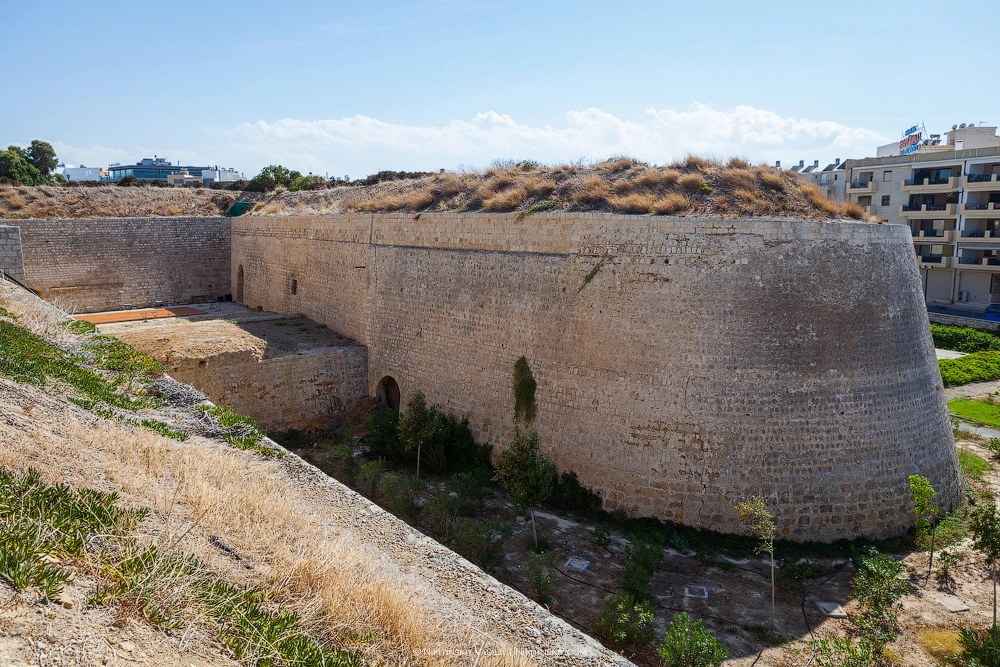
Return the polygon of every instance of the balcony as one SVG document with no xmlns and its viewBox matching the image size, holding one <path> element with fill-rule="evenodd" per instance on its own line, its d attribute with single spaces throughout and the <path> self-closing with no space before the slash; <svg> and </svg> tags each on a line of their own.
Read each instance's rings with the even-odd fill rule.
<svg viewBox="0 0 1000 667">
<path fill-rule="evenodd" d="M 920 230 L 915 234 L 911 229 L 912 239 L 915 244 L 932 244 L 945 245 L 954 243 L 956 234 L 955 230 Z"/>
<path fill-rule="evenodd" d="M 1000 190 L 1000 174 L 970 174 L 962 177 L 962 186 L 969 191 L 979 191 Z"/>
<path fill-rule="evenodd" d="M 927 255 L 923 256 L 918 254 L 916 257 L 919 265 L 923 268 L 951 268 L 954 264 L 955 257 L 949 256 Z"/>
<path fill-rule="evenodd" d="M 963 257 L 958 257 L 958 267 L 963 270 L 979 270 L 1000 271 L 1000 257 L 985 257 L 981 258 Z"/>
<path fill-rule="evenodd" d="M 909 219 L 939 219 L 952 217 L 956 217 L 957 204 L 922 204 L 913 206 L 905 205 L 899 205 L 898 213 L 901 217 Z"/>
<path fill-rule="evenodd" d="M 924 178 L 918 183 L 911 179 L 900 182 L 901 191 L 909 193 L 943 193 L 957 190 L 960 186 L 962 178 L 956 176 L 947 178 L 935 179 Z"/>
<path fill-rule="evenodd" d="M 988 203 L 972 204 L 961 204 L 958 211 L 963 215 L 969 218 L 1000 218 L 1000 204 L 993 202 Z"/>
<path fill-rule="evenodd" d="M 850 194 L 872 194 L 877 192 L 878 188 L 878 182 L 873 180 L 869 181 L 857 180 L 847 184 L 847 192 Z"/>
<path fill-rule="evenodd" d="M 958 239 L 961 244 L 982 242 L 995 243 L 1000 242 L 1000 230 L 969 230 L 962 232 Z"/>
</svg>

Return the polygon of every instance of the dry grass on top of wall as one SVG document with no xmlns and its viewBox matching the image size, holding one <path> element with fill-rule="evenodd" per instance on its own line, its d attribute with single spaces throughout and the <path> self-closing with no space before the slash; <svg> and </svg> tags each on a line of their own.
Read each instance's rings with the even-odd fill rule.
<svg viewBox="0 0 1000 667">
<path fill-rule="evenodd" d="M 532 212 L 540 210 L 595 211 L 641 215 L 685 215 L 747 217 L 770 217 L 824 220 L 851 218 L 865 221 L 865 211 L 859 207 L 831 201 L 813 185 L 799 181 L 792 173 L 734 158 L 724 162 L 691 155 L 668 166 L 655 166 L 623 156 L 589 166 L 573 165 L 544 166 L 533 163 L 506 164 L 483 171 L 432 174 L 421 178 L 293 192 L 281 190 L 265 194 L 181 188 L 128 188 L 106 187 L 78 188 L 0 186 L 0 217 L 21 218 L 195 215 L 220 215 L 235 199 L 258 202 L 253 214 L 269 216 L 304 216 L 385 212 Z"/>
</svg>

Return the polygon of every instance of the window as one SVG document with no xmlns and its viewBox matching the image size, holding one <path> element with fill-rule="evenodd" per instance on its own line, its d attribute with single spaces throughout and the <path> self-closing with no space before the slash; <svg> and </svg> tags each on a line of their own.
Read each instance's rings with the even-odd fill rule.
<svg viewBox="0 0 1000 667">
<path fill-rule="evenodd" d="M 291 294 L 295 295 L 296 293 L 297 295 L 297 281 L 298 280 L 294 279 L 291 282 Z"/>
<path fill-rule="evenodd" d="M 821 184 L 825 185 L 827 182 L 827 176 L 826 174 L 822 174 L 820 180 Z"/>
<path fill-rule="evenodd" d="M 890 204 L 890 195 L 883 195 L 881 198 L 881 205 L 884 206 L 889 206 Z"/>
<path fill-rule="evenodd" d="M 834 174 L 834 180 L 837 181 L 838 179 L 838 175 L 836 174 Z"/>
<path fill-rule="evenodd" d="M 864 207 L 871 206 L 871 196 L 859 196 L 857 201 L 858 205 Z"/>
<path fill-rule="evenodd" d="M 883 182 L 891 182 L 892 178 L 892 171 L 884 171 L 883 174 Z"/>
</svg>

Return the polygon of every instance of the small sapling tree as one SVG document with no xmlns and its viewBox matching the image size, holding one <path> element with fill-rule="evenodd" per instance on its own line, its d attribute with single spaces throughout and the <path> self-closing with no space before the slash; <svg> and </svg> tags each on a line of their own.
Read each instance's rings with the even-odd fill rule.
<svg viewBox="0 0 1000 667">
<path fill-rule="evenodd" d="M 513 440 L 506 449 L 496 457 L 494 479 L 501 484 L 508 498 L 518 509 L 530 512 L 535 549 L 539 549 L 534 509 L 551 495 L 557 471 L 555 463 L 539 451 L 538 431 L 523 432 L 515 422 Z"/>
<path fill-rule="evenodd" d="M 995 502 L 991 500 L 980 505 L 973 510 L 969 526 L 973 536 L 973 546 L 984 555 L 986 563 L 990 566 L 991 576 L 993 583 L 993 627 L 997 628 L 997 595 L 996 566 L 1000 556 L 1000 519 Z"/>
<path fill-rule="evenodd" d="M 774 517 L 768 508 L 766 499 L 762 496 L 757 496 L 739 503 L 736 506 L 740 522 L 759 539 L 754 551 L 759 554 L 766 553 L 770 555 L 771 573 L 771 615 L 770 630 L 774 633 L 775 621 L 775 574 L 774 539 L 776 532 Z"/>
<path fill-rule="evenodd" d="M 914 502 L 916 515 L 918 520 L 917 525 L 918 531 L 927 531 L 930 535 L 930 555 L 927 576 L 928 582 L 932 571 L 936 526 L 932 518 L 937 512 L 937 508 L 932 505 L 932 500 L 936 495 L 936 491 L 928 479 L 919 475 L 909 475 L 909 482 L 910 492 Z"/>
<path fill-rule="evenodd" d="M 863 645 L 870 648 L 877 665 L 885 661 L 885 647 L 899 636 L 897 612 L 902 606 L 899 601 L 908 589 L 908 584 L 899 578 L 906 567 L 902 563 L 872 548 L 862 557 L 858 574 L 852 581 L 852 590 L 855 597 L 861 604 L 864 610 L 855 621 L 861 632 Z"/>
<path fill-rule="evenodd" d="M 420 469 L 421 449 L 424 443 L 432 437 L 435 414 L 434 410 L 427 407 L 424 395 L 420 391 L 416 391 L 407 403 L 406 410 L 400 418 L 398 428 L 399 438 L 407 450 L 416 451 L 416 477 L 419 478 Z"/>
<path fill-rule="evenodd" d="M 673 617 L 662 644 L 657 648 L 657 652 L 668 667 L 720 667 L 728 655 L 728 649 L 710 632 L 705 628 L 701 620 L 692 621 L 685 612 L 677 612 Z"/>
</svg>

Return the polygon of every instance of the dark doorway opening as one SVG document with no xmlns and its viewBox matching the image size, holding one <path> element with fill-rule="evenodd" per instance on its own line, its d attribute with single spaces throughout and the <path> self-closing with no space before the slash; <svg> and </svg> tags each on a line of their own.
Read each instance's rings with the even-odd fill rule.
<svg viewBox="0 0 1000 667">
<path fill-rule="evenodd" d="M 377 398 L 379 404 L 392 408 L 398 411 L 400 406 L 400 391 L 397 383 L 394 378 L 387 376 L 381 379 L 378 385 Z"/>
<path fill-rule="evenodd" d="M 244 299 L 244 270 L 242 265 L 238 265 L 237 278 L 236 301 L 242 303 Z"/>
</svg>

